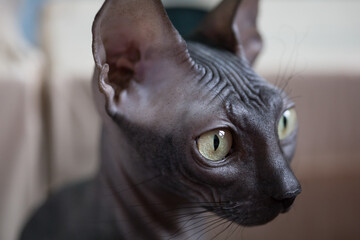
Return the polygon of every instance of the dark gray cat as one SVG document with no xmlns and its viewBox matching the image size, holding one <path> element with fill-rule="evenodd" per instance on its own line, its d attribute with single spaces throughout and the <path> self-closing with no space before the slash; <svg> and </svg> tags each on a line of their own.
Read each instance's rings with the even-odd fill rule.
<svg viewBox="0 0 360 240">
<path fill-rule="evenodd" d="M 103 132 L 101 142 L 101 166 L 99 174 L 92 180 L 64 190 L 51 198 L 37 212 L 24 229 L 21 239 L 200 239 L 210 230 L 222 225 L 225 221 L 245 226 L 264 224 L 289 209 L 301 188 L 289 165 L 295 150 L 297 130 L 296 115 L 293 102 L 279 89 L 271 85 L 256 74 L 251 67 L 261 47 L 261 40 L 256 28 L 258 0 L 225 0 L 206 17 L 190 41 L 186 43 L 170 22 L 160 0 L 107 0 L 96 17 L 93 27 L 93 52 L 96 65 L 93 81 L 95 99 L 103 120 Z M 215 220 L 208 220 L 208 211 L 218 216 Z"/>
</svg>

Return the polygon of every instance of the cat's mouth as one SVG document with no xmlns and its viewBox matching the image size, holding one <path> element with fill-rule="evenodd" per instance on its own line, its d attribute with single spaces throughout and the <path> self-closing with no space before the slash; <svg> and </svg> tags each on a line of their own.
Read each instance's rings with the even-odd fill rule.
<svg viewBox="0 0 360 240">
<path fill-rule="evenodd" d="M 227 220 L 238 223 L 239 225 L 246 226 L 250 226 L 261 225 L 269 222 L 275 218 L 281 213 L 288 212 L 292 204 L 284 206 L 281 202 L 271 201 L 271 204 L 264 204 L 264 202 L 252 203 L 247 203 L 231 202 L 223 204 L 217 206 L 205 207 L 210 211 Z"/>
</svg>

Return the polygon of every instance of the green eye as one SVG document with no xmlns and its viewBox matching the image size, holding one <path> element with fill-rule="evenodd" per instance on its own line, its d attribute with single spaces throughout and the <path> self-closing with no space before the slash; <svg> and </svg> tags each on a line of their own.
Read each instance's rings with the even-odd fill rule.
<svg viewBox="0 0 360 240">
<path fill-rule="evenodd" d="M 296 112 L 294 108 L 292 108 L 290 109 L 285 111 L 282 115 L 279 121 L 278 126 L 278 135 L 280 140 L 282 140 L 288 137 L 295 131 L 297 124 L 297 117 Z"/>
<path fill-rule="evenodd" d="M 232 144 L 232 137 L 231 132 L 225 129 L 219 129 L 217 130 L 213 130 L 203 134 L 198 138 L 197 142 L 197 146 L 199 151 L 202 156 L 211 161 L 218 161 L 222 160 L 227 156 L 230 151 Z"/>
</svg>

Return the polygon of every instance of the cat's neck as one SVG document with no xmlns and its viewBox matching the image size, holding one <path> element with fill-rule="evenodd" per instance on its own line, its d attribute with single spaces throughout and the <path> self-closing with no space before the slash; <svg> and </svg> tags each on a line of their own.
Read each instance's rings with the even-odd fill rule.
<svg viewBox="0 0 360 240">
<path fill-rule="evenodd" d="M 122 236 L 126 239 L 186 239 L 193 234 L 196 229 L 192 229 L 188 226 L 195 217 L 199 225 L 200 224 L 198 219 L 195 214 L 203 209 L 192 208 L 180 198 L 171 194 L 167 194 L 161 187 L 161 177 L 148 174 L 143 176 L 139 176 L 139 172 L 134 168 L 134 164 L 142 164 L 140 156 L 137 155 L 135 150 L 126 141 L 119 129 L 113 128 L 103 128 L 101 144 L 101 163 L 100 176 L 101 186 L 105 192 L 114 209 L 108 213 L 115 215 L 117 229 Z M 186 226 L 184 227 L 184 222 L 188 222 Z"/>
</svg>

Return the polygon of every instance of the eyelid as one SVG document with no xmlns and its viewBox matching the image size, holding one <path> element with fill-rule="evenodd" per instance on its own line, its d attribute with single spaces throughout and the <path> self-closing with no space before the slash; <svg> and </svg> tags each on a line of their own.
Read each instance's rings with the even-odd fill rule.
<svg viewBox="0 0 360 240">
<path fill-rule="evenodd" d="M 226 129 L 230 131 L 233 135 L 236 134 L 237 134 L 237 128 L 231 122 L 227 121 L 217 121 L 219 122 L 214 122 L 214 123 L 206 127 L 199 129 L 193 133 L 192 139 L 196 141 L 201 135 L 207 132 L 212 131 L 219 129 Z"/>
<path fill-rule="evenodd" d="M 208 129 L 210 130 L 201 131 L 201 133 L 192 138 L 196 145 L 197 143 L 197 142 L 201 135 L 205 134 L 205 133 L 213 131 L 220 130 L 225 129 L 223 130 L 228 130 L 232 136 L 233 145 L 232 143 L 233 147 L 234 145 L 235 140 L 235 136 L 237 136 L 237 131 L 233 129 L 237 129 L 235 127 L 229 126 L 218 126 L 220 127 L 210 128 Z M 232 147 L 230 152 L 232 151 Z"/>
<path fill-rule="evenodd" d="M 293 108 L 295 109 L 296 108 L 296 104 L 293 101 L 289 100 L 285 100 L 287 101 L 283 103 L 283 106 L 280 113 L 279 114 L 279 118 L 278 116 L 279 120 L 284 112 Z"/>
<path fill-rule="evenodd" d="M 295 105 L 297 105 L 293 102 L 291 101 L 286 104 L 286 108 L 285 111 L 291 109 L 291 108 L 295 108 Z"/>
<path fill-rule="evenodd" d="M 284 111 L 288 109 L 296 107 L 295 106 L 295 102 L 286 94 L 287 95 L 283 96 L 283 105 Z"/>
<path fill-rule="evenodd" d="M 283 90 L 280 93 L 280 94 L 282 98 L 282 110 L 285 111 L 288 109 L 293 108 L 295 107 L 295 103 L 289 95 Z"/>
</svg>

